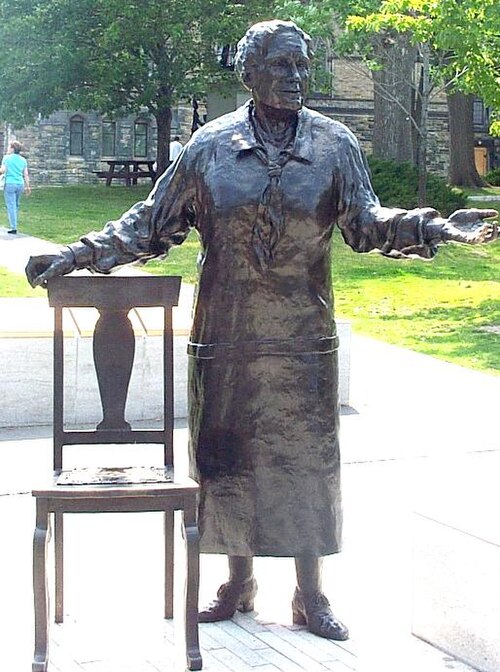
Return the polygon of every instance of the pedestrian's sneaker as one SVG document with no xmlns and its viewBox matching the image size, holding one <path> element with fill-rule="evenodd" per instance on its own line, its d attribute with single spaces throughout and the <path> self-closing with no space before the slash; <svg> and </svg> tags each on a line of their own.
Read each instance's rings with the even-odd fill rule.
<svg viewBox="0 0 500 672">
<path fill-rule="evenodd" d="M 17 234 L 17 229 L 11 229 L 6 232 L 9 234 Z"/>
</svg>

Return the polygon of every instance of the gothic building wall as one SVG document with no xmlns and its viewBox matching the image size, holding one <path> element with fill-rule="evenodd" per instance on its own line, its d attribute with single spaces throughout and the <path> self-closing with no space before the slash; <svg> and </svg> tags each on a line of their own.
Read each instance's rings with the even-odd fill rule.
<svg viewBox="0 0 500 672">
<path fill-rule="evenodd" d="M 113 120 L 92 112 L 86 113 L 75 111 L 58 111 L 46 118 L 41 118 L 30 126 L 18 129 L 7 123 L 0 134 L 0 153 L 5 152 L 10 142 L 15 139 L 23 144 L 23 153 L 28 160 L 33 186 L 74 184 L 81 183 L 95 183 L 99 181 L 96 173 L 107 169 L 106 159 L 130 158 L 156 160 L 157 138 L 155 119 L 149 114 L 130 115 L 124 118 Z M 172 136 L 179 135 L 184 144 L 191 134 L 192 110 L 188 107 L 180 107 L 174 114 L 172 126 Z"/>
<path fill-rule="evenodd" d="M 314 95 L 309 99 L 308 105 L 328 116 L 334 118 L 343 123 L 351 129 L 357 137 L 364 151 L 369 155 L 372 151 L 373 113 L 373 84 L 370 72 L 358 59 L 337 59 L 334 63 L 334 91 L 331 97 Z M 428 167 L 430 171 L 446 177 L 449 163 L 449 142 L 448 113 L 445 95 L 440 95 L 432 101 L 429 118 L 428 157 Z"/>
<path fill-rule="evenodd" d="M 156 121 L 149 115 L 133 115 L 113 121 L 94 113 L 83 113 L 76 111 L 59 111 L 25 129 L 17 129 L 7 124 L 0 131 L 0 155 L 11 140 L 17 139 L 24 145 L 29 162 L 33 185 L 56 185 L 99 182 L 96 172 L 107 169 L 106 159 L 133 158 L 156 159 Z M 371 75 L 358 58 L 334 60 L 332 96 L 312 94 L 306 103 L 311 107 L 346 124 L 357 136 L 365 152 L 369 154 L 372 150 L 373 116 L 373 85 Z M 428 161 L 429 170 L 446 177 L 449 163 L 449 141 L 448 114 L 445 95 L 440 95 L 432 101 L 429 118 Z M 233 92 L 223 97 L 212 94 L 208 96 L 206 106 L 200 106 L 200 117 L 211 119 L 233 109 L 244 101 L 249 94 L 237 85 Z M 179 135 L 183 144 L 190 138 L 193 119 L 193 108 L 188 104 L 181 105 L 175 110 L 172 125 L 172 136 Z M 488 147 L 489 155 L 495 156 L 494 151 L 499 144 L 487 136 L 487 120 L 476 128 L 477 144 Z"/>
</svg>

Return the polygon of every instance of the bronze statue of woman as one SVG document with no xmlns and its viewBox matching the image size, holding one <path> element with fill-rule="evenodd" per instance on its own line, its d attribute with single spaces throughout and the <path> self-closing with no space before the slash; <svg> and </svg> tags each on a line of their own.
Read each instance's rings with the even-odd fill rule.
<svg viewBox="0 0 500 672">
<path fill-rule="evenodd" d="M 283 556 L 295 558 L 297 585 L 292 603 L 293 619 L 321 637 L 342 640 L 348 637 L 348 629 L 335 617 L 321 588 L 321 557 L 340 551 L 342 521 L 339 442 L 337 341 L 331 273 L 331 236 L 337 225 L 346 243 L 359 252 L 377 250 L 390 257 L 434 256 L 439 244 L 454 241 L 473 244 L 496 239 L 496 226 L 483 220 L 497 216 L 494 210 L 461 210 L 444 220 L 433 208 L 407 210 L 382 207 L 372 189 L 365 161 L 355 137 L 345 126 L 304 106 L 312 54 L 310 38 L 292 22 L 268 21 L 252 26 L 238 45 L 235 67 L 253 99 L 238 110 L 204 125 L 192 137 L 146 199 L 96 233 L 91 233 L 56 254 L 33 257 L 26 270 L 32 286 L 42 284 L 49 278 L 83 267 L 106 273 L 118 265 L 163 254 L 173 245 L 181 244 L 193 227 L 198 231 L 201 245 L 197 299 L 189 347 L 189 414 L 191 473 L 200 482 L 199 519 L 201 552 L 226 554 L 229 559 L 229 580 L 219 589 L 216 600 L 199 614 L 200 621 L 216 621 L 252 609 L 257 587 L 252 565 L 253 556 Z"/>
</svg>

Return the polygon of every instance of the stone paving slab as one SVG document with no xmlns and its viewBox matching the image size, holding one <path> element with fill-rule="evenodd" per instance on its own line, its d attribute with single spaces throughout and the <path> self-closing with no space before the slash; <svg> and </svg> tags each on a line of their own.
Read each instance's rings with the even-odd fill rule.
<svg viewBox="0 0 500 672">
<path fill-rule="evenodd" d="M 484 672 L 497 672 L 500 668 L 500 537 L 497 513 L 500 509 L 500 492 L 498 488 L 498 475 L 500 468 L 500 453 L 496 451 L 478 453 L 473 461 L 457 456 L 454 465 L 428 475 L 426 497 L 419 497 L 413 522 L 413 565 L 414 569 L 412 630 L 415 634 L 449 652 L 462 658 Z"/>
<path fill-rule="evenodd" d="M 183 579 L 178 571 L 176 578 L 177 603 L 175 621 L 163 621 L 161 613 L 161 520 L 142 514 L 117 520 L 118 514 L 94 516 L 74 516 L 66 522 L 66 615 L 64 624 L 51 626 L 50 672 L 179 672 L 184 669 L 179 602 Z M 384 609 L 367 634 L 362 618 L 350 615 L 352 642 L 338 643 L 321 640 L 291 623 L 290 603 L 293 581 L 291 561 L 274 563 L 272 559 L 258 559 L 256 570 L 261 589 L 256 602 L 256 612 L 226 623 L 200 625 L 200 638 L 205 672 L 284 671 L 389 672 L 471 672 L 472 668 L 418 641 L 393 626 L 400 613 L 392 613 L 388 622 Z M 0 498 L 0 516 L 9 523 L 4 527 L 11 553 L 2 559 L 0 625 L 9 636 L 2 646 L 2 668 L 11 672 L 23 672 L 29 668 L 33 642 L 33 625 L 31 595 L 31 538 L 33 526 L 33 503 L 29 495 Z M 225 564 L 217 556 L 202 556 L 202 603 L 213 597 L 214 589 L 225 577 Z M 346 612 L 360 609 L 361 603 L 372 613 L 374 595 L 365 592 L 359 596 L 355 578 L 343 575 L 342 580 L 352 592 L 353 609 L 345 609 L 345 597 L 338 592 L 337 609 Z M 327 562 L 327 589 L 332 596 L 340 574 L 332 571 L 336 562 Z M 394 595 L 387 601 L 394 607 Z"/>
<path fill-rule="evenodd" d="M 346 434 L 344 468 L 345 536 L 343 553 L 325 559 L 324 586 L 339 616 L 351 626 L 351 640 L 340 643 L 319 639 L 291 623 L 291 599 L 294 585 L 293 562 L 285 558 L 257 558 L 254 565 L 259 586 L 255 614 L 238 614 L 232 622 L 200 626 L 205 671 L 244 671 L 335 670 L 339 672 L 469 672 L 475 669 L 411 636 L 412 536 L 411 515 L 433 469 L 447 470 L 445 462 L 427 457 L 358 461 Z M 124 672 L 174 672 L 184 669 L 179 604 L 183 581 L 181 552 L 176 550 L 176 617 L 173 622 L 162 620 L 162 520 L 155 514 L 69 515 L 66 526 L 66 623 L 51 628 L 51 672 Z M 50 434 L 24 439 L 17 433 L 7 432 L 0 443 L 0 492 L 7 493 L 0 497 L 0 517 L 9 551 L 0 555 L 0 629 L 10 634 L 3 646 L 2 661 L 10 672 L 23 672 L 29 668 L 32 646 L 31 545 L 34 522 L 34 503 L 28 491 L 50 470 Z M 128 446 L 100 448 L 93 445 L 84 451 L 71 446 L 68 465 L 97 464 L 119 454 L 123 464 L 153 462 L 155 447 Z M 218 585 L 226 579 L 226 562 L 222 556 L 201 555 L 200 604 L 211 600 Z M 187 469 L 187 428 L 180 425 L 175 432 L 177 468 Z M 463 471 L 479 474 L 484 454 L 461 455 Z M 343 419 L 362 421 L 361 416 L 345 415 Z"/>
</svg>

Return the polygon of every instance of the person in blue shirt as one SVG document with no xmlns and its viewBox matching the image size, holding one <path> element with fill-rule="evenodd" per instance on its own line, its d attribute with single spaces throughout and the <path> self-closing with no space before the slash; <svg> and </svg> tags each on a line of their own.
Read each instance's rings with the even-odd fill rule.
<svg viewBox="0 0 500 672">
<path fill-rule="evenodd" d="M 24 191 L 28 196 L 31 191 L 29 180 L 29 173 L 26 159 L 20 155 L 21 145 L 18 141 L 12 141 L 9 146 L 8 154 L 3 157 L 0 169 L 0 174 L 5 174 L 4 197 L 9 223 L 8 234 L 17 234 L 17 222 L 21 195 Z"/>
</svg>

